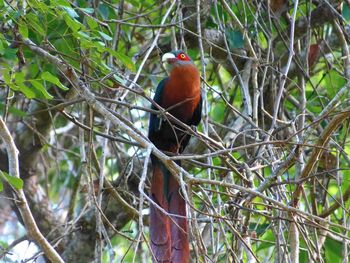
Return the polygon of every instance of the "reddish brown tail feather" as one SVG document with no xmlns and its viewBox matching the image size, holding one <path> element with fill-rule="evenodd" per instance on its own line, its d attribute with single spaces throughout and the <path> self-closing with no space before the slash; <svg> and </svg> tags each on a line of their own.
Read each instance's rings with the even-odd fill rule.
<svg viewBox="0 0 350 263">
<path fill-rule="evenodd" d="M 185 201 L 181 195 L 179 183 L 176 180 L 165 168 L 159 161 L 153 161 L 153 175 L 151 183 L 151 196 L 152 200 L 169 213 L 182 216 L 183 217 L 167 216 L 155 206 L 151 204 L 150 211 L 150 231 L 151 247 L 153 255 L 153 262 L 166 263 L 185 263 L 189 262 L 189 249 L 188 230 L 186 216 L 186 205 Z"/>
</svg>

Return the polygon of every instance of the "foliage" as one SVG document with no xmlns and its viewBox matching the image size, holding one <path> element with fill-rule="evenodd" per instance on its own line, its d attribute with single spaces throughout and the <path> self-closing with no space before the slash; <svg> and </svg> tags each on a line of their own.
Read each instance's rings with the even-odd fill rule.
<svg viewBox="0 0 350 263">
<path fill-rule="evenodd" d="M 11 187 L 23 188 L 35 219 L 44 236 L 53 244 L 66 262 L 151 262 L 148 240 L 148 199 L 138 191 L 143 187 L 148 191 L 149 179 L 144 186 L 140 180 L 145 166 L 149 109 L 156 86 L 167 74 L 161 62 L 161 55 L 169 50 L 185 49 L 203 74 L 202 88 L 204 99 L 203 120 L 184 156 L 183 166 L 189 175 L 183 174 L 189 207 L 191 234 L 191 255 L 194 262 L 251 262 L 257 261 L 294 262 L 348 262 L 350 177 L 349 168 L 349 97 L 350 61 L 348 45 L 349 6 L 346 1 L 211 1 L 143 1 L 78 1 L 0 0 L 0 113 L 6 121 L 19 150 L 21 180 L 8 175 L 6 150 L 2 147 L 0 154 L 0 206 L 4 216 L 0 216 L 0 258 L 8 262 L 20 260 L 14 240 L 24 233 L 13 228 L 21 219 L 11 217 L 11 211 L 16 212 Z M 29 252 L 24 257 L 34 260 L 41 255 Z M 4 225 L 12 230 L 6 233 Z"/>
</svg>

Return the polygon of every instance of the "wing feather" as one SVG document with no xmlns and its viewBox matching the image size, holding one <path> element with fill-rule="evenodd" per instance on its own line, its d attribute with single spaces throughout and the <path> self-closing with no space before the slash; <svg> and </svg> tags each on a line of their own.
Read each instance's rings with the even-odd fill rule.
<svg viewBox="0 0 350 263">
<path fill-rule="evenodd" d="M 161 123 L 161 119 L 158 116 L 158 115 L 151 113 L 149 127 L 149 136 L 151 136 L 156 132 L 160 130 Z M 153 99 L 158 105 L 162 106 L 162 97 L 164 88 L 169 78 L 165 78 L 158 84 L 155 95 Z M 157 110 L 157 108 L 153 105 L 150 107 L 154 110 Z"/>
</svg>

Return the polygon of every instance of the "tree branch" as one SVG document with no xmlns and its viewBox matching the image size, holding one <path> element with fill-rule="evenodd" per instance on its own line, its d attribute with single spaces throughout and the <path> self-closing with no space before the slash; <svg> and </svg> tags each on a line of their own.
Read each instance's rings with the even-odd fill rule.
<svg viewBox="0 0 350 263">
<path fill-rule="evenodd" d="M 15 202 L 20 212 L 25 226 L 29 236 L 39 245 L 45 254 L 52 262 L 57 263 L 65 263 L 57 252 L 46 239 L 42 234 L 39 229 L 30 210 L 27 200 L 22 189 L 17 190 L 13 189 L 14 194 L 14 198 L 17 198 L 16 202 Z M 13 139 L 8 129 L 1 116 L 0 117 L 0 136 L 5 144 L 8 156 L 9 170 L 9 174 L 17 178 L 20 178 L 19 170 L 18 151 Z"/>
</svg>

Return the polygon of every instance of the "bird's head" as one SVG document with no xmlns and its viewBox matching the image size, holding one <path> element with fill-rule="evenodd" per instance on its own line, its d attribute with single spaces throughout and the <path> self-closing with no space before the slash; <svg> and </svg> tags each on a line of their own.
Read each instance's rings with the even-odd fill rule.
<svg viewBox="0 0 350 263">
<path fill-rule="evenodd" d="M 177 51 L 172 51 L 168 53 L 166 53 L 162 56 L 162 60 L 163 64 L 165 62 L 169 65 L 170 69 L 177 66 L 180 66 L 193 64 L 192 60 L 191 59 L 185 52 L 180 50 L 175 50 Z"/>
</svg>

